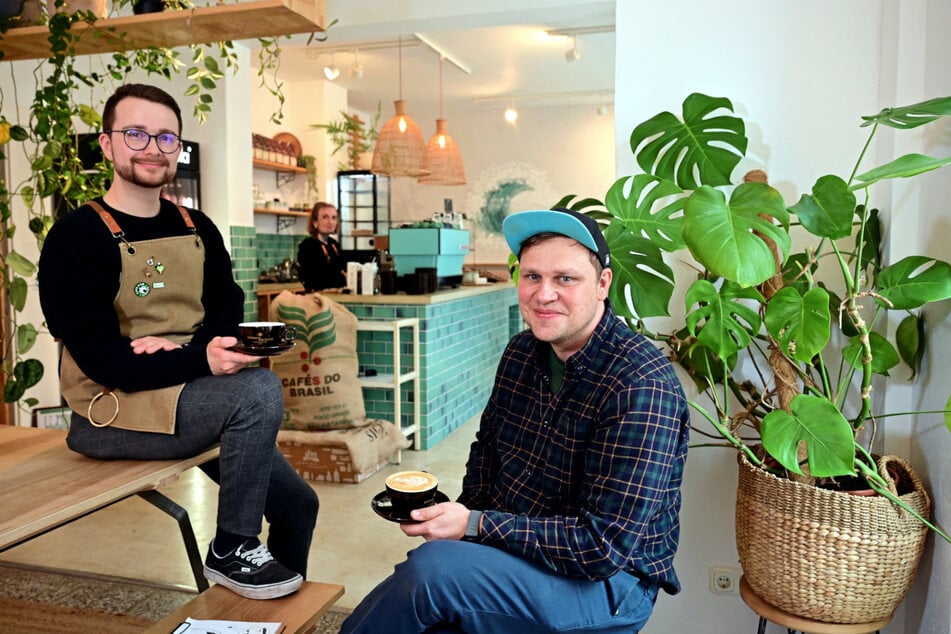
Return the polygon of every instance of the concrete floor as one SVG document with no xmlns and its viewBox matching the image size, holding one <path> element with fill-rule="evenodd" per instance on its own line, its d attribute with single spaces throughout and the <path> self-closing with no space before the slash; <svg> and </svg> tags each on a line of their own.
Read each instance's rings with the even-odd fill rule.
<svg viewBox="0 0 951 634">
<path fill-rule="evenodd" d="M 380 581 L 391 573 L 394 565 L 405 559 L 406 552 L 422 542 L 418 539 L 405 537 L 396 524 L 383 520 L 370 507 L 371 498 L 385 487 L 383 483 L 387 474 L 406 469 L 426 470 L 439 476 L 441 490 L 453 499 L 458 495 L 470 444 L 474 438 L 479 421 L 476 417 L 429 451 L 403 450 L 401 465 L 389 465 L 359 484 L 312 483 L 320 499 L 320 510 L 310 558 L 308 576 L 310 580 L 343 584 L 347 590 L 336 606 L 352 608 Z M 30 566 L 136 579 L 158 584 L 194 589 L 195 585 L 177 526 L 173 519 L 140 498 L 133 497 L 2 553 L 0 560 Z M 197 469 L 192 469 L 175 482 L 160 490 L 187 510 L 203 557 L 215 530 L 217 486 Z"/>
</svg>

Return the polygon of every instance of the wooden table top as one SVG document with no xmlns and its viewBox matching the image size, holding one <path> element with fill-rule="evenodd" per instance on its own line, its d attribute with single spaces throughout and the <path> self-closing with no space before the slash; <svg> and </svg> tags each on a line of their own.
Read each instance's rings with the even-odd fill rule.
<svg viewBox="0 0 951 634">
<path fill-rule="evenodd" d="M 0 551 L 74 519 L 139 492 L 157 488 L 173 481 L 188 468 L 207 462 L 219 454 L 217 447 L 190 458 L 179 460 L 99 460 L 86 457 L 69 450 L 65 443 L 66 431 L 60 430 L 0 425 Z"/>
</svg>

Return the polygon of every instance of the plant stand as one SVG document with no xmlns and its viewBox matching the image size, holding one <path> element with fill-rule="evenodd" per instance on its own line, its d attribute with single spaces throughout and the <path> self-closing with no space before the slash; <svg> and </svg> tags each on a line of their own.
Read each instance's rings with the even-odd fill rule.
<svg viewBox="0 0 951 634">
<path fill-rule="evenodd" d="M 812 634 L 868 634 L 872 632 L 876 633 L 891 621 L 891 616 L 873 622 L 860 624 L 832 624 L 796 616 L 771 605 L 755 594 L 750 587 L 743 575 L 740 580 L 740 595 L 744 602 L 760 617 L 758 626 L 757 634 L 765 634 L 767 621 L 786 627 L 788 634 L 793 634 L 797 631 Z"/>
</svg>

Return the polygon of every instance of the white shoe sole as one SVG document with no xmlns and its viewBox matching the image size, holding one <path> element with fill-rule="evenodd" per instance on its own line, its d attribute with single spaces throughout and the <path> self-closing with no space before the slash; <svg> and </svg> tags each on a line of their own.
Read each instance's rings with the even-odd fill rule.
<svg viewBox="0 0 951 634">
<path fill-rule="evenodd" d="M 239 595 L 247 598 L 261 600 L 279 598 L 290 594 L 298 590 L 303 582 L 303 577 L 299 574 L 291 580 L 264 586 L 244 584 L 239 583 L 204 565 L 204 574 L 207 579 L 225 587 Z"/>
</svg>

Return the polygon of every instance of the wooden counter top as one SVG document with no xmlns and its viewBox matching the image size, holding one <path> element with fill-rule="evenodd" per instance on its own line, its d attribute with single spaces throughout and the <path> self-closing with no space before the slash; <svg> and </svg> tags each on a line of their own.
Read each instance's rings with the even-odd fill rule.
<svg viewBox="0 0 951 634">
<path fill-rule="evenodd" d="M 321 292 L 321 294 L 341 304 L 386 304 L 409 305 L 430 305 L 472 297 L 514 288 L 511 282 L 498 282 L 484 285 L 465 285 L 455 288 L 440 290 L 434 293 L 413 295 L 401 293 L 387 295 L 381 294 L 369 295 Z M 301 283 L 266 283 L 258 285 L 258 296 L 274 296 L 285 290 L 299 292 L 303 290 Z"/>
<path fill-rule="evenodd" d="M 304 292 L 303 285 L 299 282 L 293 282 L 275 283 L 270 282 L 266 283 L 258 283 L 257 293 L 259 296 L 266 295 L 275 295 L 285 290 L 297 293 L 300 292 L 300 293 Z"/>
</svg>

